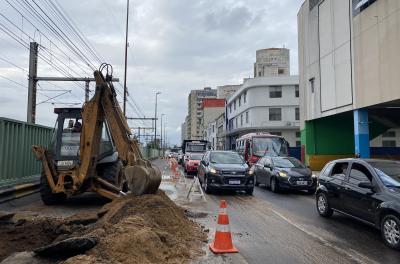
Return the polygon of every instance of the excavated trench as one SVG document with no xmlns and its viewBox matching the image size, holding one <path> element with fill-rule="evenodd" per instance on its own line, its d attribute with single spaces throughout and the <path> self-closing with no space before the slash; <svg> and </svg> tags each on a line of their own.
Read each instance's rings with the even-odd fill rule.
<svg viewBox="0 0 400 264">
<path fill-rule="evenodd" d="M 185 211 L 174 204 L 161 190 L 156 195 L 146 195 L 135 197 L 119 198 L 105 205 L 98 212 L 83 214 L 78 214 L 65 218 L 53 218 L 34 216 L 29 217 L 16 215 L 0 217 L 0 260 L 12 264 L 18 252 L 25 252 L 32 261 L 28 259 L 26 263 L 43 262 L 72 264 L 77 263 L 186 263 L 204 254 L 202 249 L 207 239 L 207 235 L 198 224 L 187 218 Z"/>
</svg>

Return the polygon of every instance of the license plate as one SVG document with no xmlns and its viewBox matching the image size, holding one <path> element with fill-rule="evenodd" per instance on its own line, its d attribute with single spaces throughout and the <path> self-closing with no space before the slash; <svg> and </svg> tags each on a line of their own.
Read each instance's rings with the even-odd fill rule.
<svg viewBox="0 0 400 264">
<path fill-rule="evenodd" d="M 229 184 L 234 185 L 239 185 L 240 184 L 240 180 L 229 180 Z"/>
<path fill-rule="evenodd" d="M 307 185 L 308 184 L 307 181 L 297 181 L 296 184 L 299 185 Z"/>
<path fill-rule="evenodd" d="M 65 160 L 63 161 L 59 161 L 57 162 L 57 166 L 72 166 L 73 164 L 73 160 Z"/>
</svg>

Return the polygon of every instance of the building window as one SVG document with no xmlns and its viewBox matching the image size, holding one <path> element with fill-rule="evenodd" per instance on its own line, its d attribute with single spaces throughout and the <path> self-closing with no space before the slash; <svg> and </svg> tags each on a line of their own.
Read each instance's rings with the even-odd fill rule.
<svg viewBox="0 0 400 264">
<path fill-rule="evenodd" d="M 281 108 L 270 108 L 269 111 L 269 120 L 272 121 L 280 121 L 282 120 L 281 113 Z"/>
<path fill-rule="evenodd" d="M 235 128 L 238 128 L 238 118 L 236 116 L 235 121 Z"/>
<path fill-rule="evenodd" d="M 270 98 L 281 98 L 282 96 L 282 87 L 280 86 L 270 86 L 269 93 Z"/>
<path fill-rule="evenodd" d="M 278 71 L 278 75 L 280 75 L 284 74 L 284 69 L 279 68 Z"/>
<path fill-rule="evenodd" d="M 295 119 L 296 121 L 300 120 L 300 113 L 299 108 L 295 108 Z"/>
<path fill-rule="evenodd" d="M 240 101 L 238 103 L 240 108 L 241 104 L 241 95 L 240 95 L 238 100 Z"/>
<path fill-rule="evenodd" d="M 232 113 L 232 104 L 229 104 L 229 112 Z"/>
<path fill-rule="evenodd" d="M 301 147 L 301 141 L 296 141 L 296 147 Z"/>
<path fill-rule="evenodd" d="M 259 73 L 258 71 L 258 75 L 260 78 L 262 73 L 260 71 Z"/>
<path fill-rule="evenodd" d="M 299 98 L 299 85 L 296 85 L 295 88 L 295 97 L 298 98 Z"/>
<path fill-rule="evenodd" d="M 301 136 L 301 132 L 300 131 L 296 131 L 296 138 L 300 138 Z"/>
<path fill-rule="evenodd" d="M 314 93 L 315 89 L 314 85 L 315 87 L 315 78 L 310 78 L 312 79 L 309 79 L 311 91 L 311 93 Z"/>
<path fill-rule="evenodd" d="M 243 95 L 244 103 L 246 103 L 247 97 L 246 99 L 247 92 L 244 92 Z"/>
<path fill-rule="evenodd" d="M 390 138 L 391 137 L 396 137 L 396 132 L 394 131 L 388 131 L 384 133 L 383 132 L 382 137 Z"/>
<path fill-rule="evenodd" d="M 382 146 L 385 147 L 396 147 L 396 141 L 394 140 L 383 140 L 382 142 Z"/>
<path fill-rule="evenodd" d="M 249 113 L 247 110 L 246 115 L 246 123 L 249 123 Z"/>
<path fill-rule="evenodd" d="M 212 131 L 214 134 L 215 130 L 215 125 L 212 125 Z"/>
<path fill-rule="evenodd" d="M 282 132 L 270 132 L 271 135 L 280 136 L 282 136 Z"/>
<path fill-rule="evenodd" d="M 234 110 L 236 110 L 236 98 L 234 101 Z"/>
<path fill-rule="evenodd" d="M 243 125 L 243 114 L 241 114 L 240 121 L 241 128 Z"/>
</svg>

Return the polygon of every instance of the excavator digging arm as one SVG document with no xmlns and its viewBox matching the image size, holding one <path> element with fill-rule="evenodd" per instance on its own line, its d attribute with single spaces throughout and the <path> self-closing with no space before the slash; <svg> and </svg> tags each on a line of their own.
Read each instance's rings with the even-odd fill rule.
<svg viewBox="0 0 400 264">
<path fill-rule="evenodd" d="M 64 193 L 70 195 L 76 194 L 82 192 L 84 187 L 89 183 L 89 189 L 97 192 L 101 195 L 111 199 L 119 196 L 124 193 L 121 186 L 127 186 L 133 195 L 139 195 L 156 192 L 161 182 L 161 172 L 147 160 L 143 159 L 137 140 L 131 138 L 131 133 L 126 120 L 117 101 L 116 94 L 111 81 L 111 77 L 107 75 L 105 79 L 100 71 L 95 71 L 94 75 L 96 82 L 96 88 L 94 96 L 82 107 L 82 126 L 80 136 L 79 162 L 76 167 L 68 171 L 57 171 L 53 164 L 53 161 L 46 155 L 47 151 L 45 148 L 38 146 L 33 146 L 33 150 L 37 158 L 42 161 L 44 173 L 51 187 L 53 193 Z M 120 160 L 122 161 L 122 169 L 113 183 L 99 177 L 96 170 L 98 160 L 102 129 L 105 122 L 106 122 Z M 67 190 L 65 187 L 65 179 L 72 180 L 72 186 Z"/>
</svg>

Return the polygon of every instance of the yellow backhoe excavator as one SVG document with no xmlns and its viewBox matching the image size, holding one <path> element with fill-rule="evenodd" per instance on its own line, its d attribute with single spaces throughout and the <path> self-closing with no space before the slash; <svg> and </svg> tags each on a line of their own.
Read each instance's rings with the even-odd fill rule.
<svg viewBox="0 0 400 264">
<path fill-rule="evenodd" d="M 40 189 L 42 201 L 48 205 L 60 203 L 68 197 L 88 191 L 94 191 L 105 197 L 112 199 L 128 193 L 135 195 L 149 194 L 157 191 L 161 181 L 161 174 L 159 169 L 143 158 L 137 140 L 132 138 L 130 130 L 116 98 L 116 93 L 112 83 L 112 66 L 103 63 L 99 70 L 94 72 L 96 83 L 95 95 L 81 108 L 56 108 L 55 112 L 58 116 L 52 140 L 48 149 L 41 146 L 31 146 L 37 159 L 41 161 L 43 166 Z M 106 70 L 106 77 L 102 74 Z"/>
</svg>

